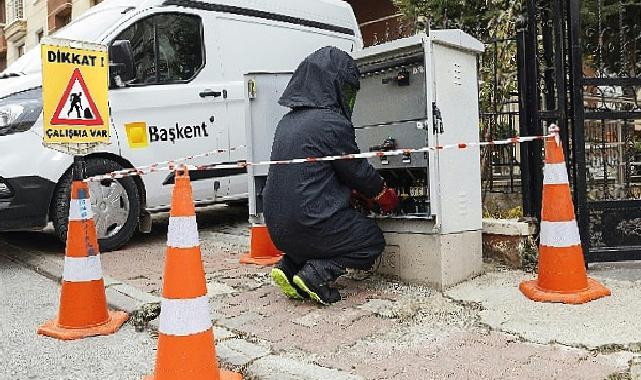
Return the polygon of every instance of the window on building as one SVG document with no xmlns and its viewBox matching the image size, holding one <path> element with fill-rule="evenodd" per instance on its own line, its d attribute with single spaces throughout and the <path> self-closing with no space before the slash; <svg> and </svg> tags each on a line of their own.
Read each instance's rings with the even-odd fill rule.
<svg viewBox="0 0 641 380">
<path fill-rule="evenodd" d="M 69 8 L 68 10 L 62 11 L 55 15 L 55 23 L 54 30 L 57 30 L 67 25 L 71 20 L 71 9 Z"/>
<path fill-rule="evenodd" d="M 8 10 L 7 21 L 11 22 L 15 20 L 24 18 L 24 11 L 23 0 L 7 0 L 9 1 L 7 9 Z"/>
<path fill-rule="evenodd" d="M 200 18 L 196 16 L 171 14 L 161 14 L 138 21 L 123 31 L 115 40 L 129 40 L 132 46 L 136 73 L 134 84 L 164 84 L 190 80 L 194 77 L 203 65 L 202 27 Z"/>
<path fill-rule="evenodd" d="M 21 44 L 16 46 L 16 53 L 17 57 L 20 57 L 24 55 L 25 51 L 25 45 L 23 44 Z"/>
<path fill-rule="evenodd" d="M 0 53 L 0 72 L 1 72 L 6 69 L 7 64 L 6 57 L 6 53 Z"/>
<path fill-rule="evenodd" d="M 91 6 L 94 6 L 102 2 L 102 0 L 91 0 L 90 2 Z"/>
<path fill-rule="evenodd" d="M 44 35 L 44 33 L 43 29 L 39 29 L 35 34 L 35 39 L 37 44 L 40 43 Z"/>
</svg>

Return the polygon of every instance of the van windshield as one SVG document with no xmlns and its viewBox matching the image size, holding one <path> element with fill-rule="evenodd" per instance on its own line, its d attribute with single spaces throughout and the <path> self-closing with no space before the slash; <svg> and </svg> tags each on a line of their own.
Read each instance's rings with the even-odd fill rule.
<svg viewBox="0 0 641 380">
<path fill-rule="evenodd" d="M 74 21 L 50 36 L 56 38 L 70 39 L 95 43 L 101 43 L 100 38 L 112 28 L 117 26 L 119 20 L 123 17 L 123 12 L 129 7 L 123 6 L 116 7 L 104 7 L 88 14 Z M 36 46 L 9 66 L 4 72 L 5 74 L 12 73 L 23 74 L 36 73 L 41 71 L 40 47 Z"/>
</svg>

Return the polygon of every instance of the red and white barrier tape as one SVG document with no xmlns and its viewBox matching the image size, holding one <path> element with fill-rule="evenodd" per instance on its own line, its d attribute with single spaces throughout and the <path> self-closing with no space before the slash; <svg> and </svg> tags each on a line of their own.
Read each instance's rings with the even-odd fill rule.
<svg viewBox="0 0 641 380">
<path fill-rule="evenodd" d="M 506 145 L 516 144 L 530 142 L 558 136 L 558 129 L 550 127 L 550 135 L 523 137 L 516 137 L 504 140 L 494 141 L 440 145 L 432 147 L 426 147 L 415 149 L 400 149 L 381 152 L 370 152 L 354 154 L 304 158 L 287 160 L 273 161 L 261 161 L 255 162 L 241 161 L 234 163 L 215 162 L 211 164 L 198 166 L 181 164 L 175 164 L 178 162 L 183 162 L 195 158 L 205 157 L 212 154 L 225 152 L 225 150 L 221 150 L 183 158 L 178 160 L 170 161 L 166 161 L 143 167 L 122 170 L 86 179 L 85 182 L 99 182 L 105 180 L 147 175 L 153 172 L 169 172 L 177 170 L 202 171 L 216 169 L 229 169 L 264 166 L 298 164 L 303 163 L 324 162 L 341 160 L 362 159 L 381 157 L 408 155 L 436 151 L 456 149 L 465 149 L 475 147 Z"/>
<path fill-rule="evenodd" d="M 176 169 L 168 169 L 179 167 L 179 163 L 195 159 L 208 157 L 215 154 L 238 151 L 247 148 L 247 145 L 240 145 L 236 147 L 228 149 L 220 149 L 200 154 L 187 156 L 179 159 L 157 162 L 150 165 L 134 168 L 124 169 L 112 172 L 100 177 L 114 178 L 120 178 L 143 175 L 155 172 L 168 171 L 172 171 Z M 98 181 L 93 179 L 97 177 L 93 177 L 85 180 L 83 182 Z"/>
</svg>

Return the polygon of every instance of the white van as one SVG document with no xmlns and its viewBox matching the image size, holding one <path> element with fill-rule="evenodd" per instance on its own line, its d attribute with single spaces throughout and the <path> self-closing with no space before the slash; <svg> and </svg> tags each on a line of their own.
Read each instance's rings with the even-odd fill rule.
<svg viewBox="0 0 641 380">
<path fill-rule="evenodd" d="M 260 71 L 291 71 L 310 53 L 323 46 L 332 45 L 347 51 L 362 49 L 362 39 L 351 6 L 340 0 L 156 0 L 141 1 L 105 0 L 80 18 L 58 32 L 53 37 L 107 44 L 113 49 L 111 59 L 121 81 L 112 76 L 109 97 L 111 112 L 111 144 L 102 150 L 87 156 L 87 175 L 94 175 L 220 149 L 234 148 L 245 144 L 243 73 Z M 61 240 L 65 238 L 72 157 L 44 147 L 42 143 L 42 117 L 40 48 L 35 48 L 19 59 L 0 75 L 0 231 L 43 229 L 51 220 Z M 91 197 L 101 248 L 105 251 L 117 249 L 128 242 L 138 227 L 144 230 L 150 229 L 150 213 L 167 210 L 169 206 L 172 177 L 165 172 L 145 176 L 91 184 Z M 194 197 L 199 206 L 247 199 L 247 178 L 243 173 L 212 171 L 195 173 L 192 178 Z M 196 160 L 195 165 L 215 162 L 234 162 L 246 158 L 246 150 L 240 149 Z M 147 144 L 130 146 L 125 125 L 134 122 L 143 122 Z"/>
</svg>

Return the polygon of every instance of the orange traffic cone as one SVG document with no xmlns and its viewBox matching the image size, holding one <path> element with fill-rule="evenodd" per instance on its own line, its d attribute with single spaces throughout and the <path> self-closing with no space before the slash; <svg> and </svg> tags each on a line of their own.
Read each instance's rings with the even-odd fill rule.
<svg viewBox="0 0 641 380">
<path fill-rule="evenodd" d="M 274 244 L 265 225 L 253 224 L 251 230 L 250 252 L 241 256 L 240 261 L 241 264 L 274 265 L 281 260 L 283 254 Z"/>
<path fill-rule="evenodd" d="M 568 176 L 562 146 L 557 142 L 558 136 L 546 138 L 543 196 L 540 239 L 538 280 L 534 281 L 526 281 L 521 283 L 519 288 L 525 296 L 535 301 L 544 302 L 556 302 L 570 304 L 580 304 L 610 295 L 610 291 L 598 282 L 587 277 L 579 231 L 576 221 L 573 204 L 568 181 Z"/>
<path fill-rule="evenodd" d="M 44 323 L 38 330 L 39 334 L 64 340 L 79 339 L 99 335 L 108 335 L 117 331 L 128 318 L 126 313 L 119 311 L 108 311 L 95 226 L 92 216 L 88 185 L 80 181 L 73 181 L 72 186 L 66 248 L 66 252 L 58 318 Z"/>
<path fill-rule="evenodd" d="M 242 380 L 241 374 L 220 370 L 217 361 L 212 323 L 206 291 L 205 273 L 201 258 L 200 244 L 190 181 L 188 174 L 181 174 L 177 172 L 176 176 L 169 222 L 167 249 L 163 281 L 163 288 L 159 326 L 159 335 L 157 357 L 154 375 L 146 376 L 144 380 L 180 380 L 184 379 L 195 380 Z"/>
</svg>

